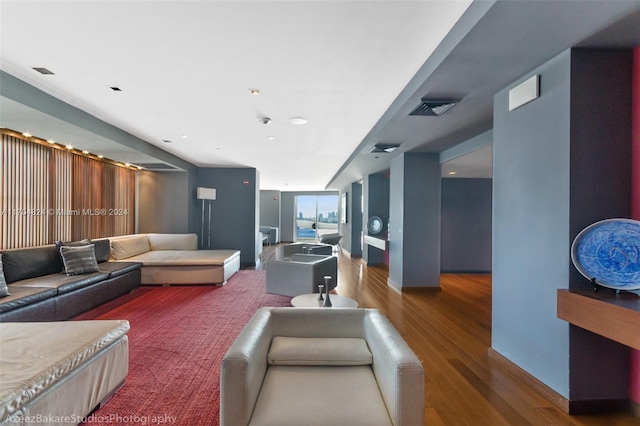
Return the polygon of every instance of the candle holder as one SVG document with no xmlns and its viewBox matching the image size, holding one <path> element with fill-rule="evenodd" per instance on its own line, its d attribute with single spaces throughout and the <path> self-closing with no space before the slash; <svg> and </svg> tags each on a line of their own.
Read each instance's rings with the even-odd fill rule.
<svg viewBox="0 0 640 426">
<path fill-rule="evenodd" d="M 325 285 L 324 285 L 326 293 L 325 294 L 325 298 L 322 307 L 332 307 L 332 305 L 329 294 L 330 289 L 330 285 L 329 285 L 332 278 L 331 276 L 324 276 Z"/>
</svg>

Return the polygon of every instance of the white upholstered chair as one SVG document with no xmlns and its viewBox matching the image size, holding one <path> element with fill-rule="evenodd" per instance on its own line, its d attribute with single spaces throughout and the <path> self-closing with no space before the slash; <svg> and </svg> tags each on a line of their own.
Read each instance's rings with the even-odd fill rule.
<svg viewBox="0 0 640 426">
<path fill-rule="evenodd" d="M 293 254 L 288 260 L 269 260 L 266 264 L 266 292 L 268 293 L 294 297 L 299 295 L 318 292 L 318 284 L 324 284 L 324 276 L 332 276 L 332 285 L 330 290 L 336 286 L 337 280 L 337 258 L 333 256 L 304 254 Z"/>
<path fill-rule="evenodd" d="M 248 323 L 224 356 L 221 369 L 220 402 L 220 422 L 221 426 L 264 425 L 384 425 L 407 426 L 424 425 L 424 371 L 420 361 L 388 320 L 375 309 L 299 308 L 261 308 Z"/>
</svg>

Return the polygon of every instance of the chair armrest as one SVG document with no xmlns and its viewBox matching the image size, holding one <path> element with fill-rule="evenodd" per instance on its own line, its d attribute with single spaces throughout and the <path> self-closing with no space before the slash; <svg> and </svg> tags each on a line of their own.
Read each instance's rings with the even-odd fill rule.
<svg viewBox="0 0 640 426">
<path fill-rule="evenodd" d="M 424 424 L 424 370 L 420 361 L 397 331 L 381 313 L 375 310 L 370 310 L 364 322 L 364 334 L 374 358 L 373 368 L 375 377 L 391 418 L 394 425 L 411 425 Z"/>
<path fill-rule="evenodd" d="M 226 426 L 247 425 L 251 417 L 256 401 L 258 397 L 267 368 L 267 354 L 271 343 L 272 335 L 270 318 L 272 313 L 267 309 L 261 307 L 247 324 L 223 357 L 221 369 L 220 386 L 220 426 Z"/>
</svg>

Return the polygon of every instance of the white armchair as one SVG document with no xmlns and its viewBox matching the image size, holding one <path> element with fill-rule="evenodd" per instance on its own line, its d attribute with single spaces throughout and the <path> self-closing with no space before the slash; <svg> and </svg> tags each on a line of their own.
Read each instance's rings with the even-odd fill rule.
<svg viewBox="0 0 640 426">
<path fill-rule="evenodd" d="M 333 256 L 304 254 L 294 254 L 287 260 L 271 260 L 266 263 L 266 292 L 268 293 L 294 297 L 299 295 L 318 292 L 318 284 L 324 284 L 324 276 L 332 276 L 332 285 L 330 290 L 336 286 L 338 269 L 337 266 L 337 258 Z"/>
<path fill-rule="evenodd" d="M 258 425 L 357 425 L 381 425 L 412 426 L 424 424 L 424 371 L 418 359 L 389 321 L 375 309 L 291 308 L 260 308 L 223 357 L 221 372 L 220 399 L 220 422 L 221 426 Z"/>
</svg>

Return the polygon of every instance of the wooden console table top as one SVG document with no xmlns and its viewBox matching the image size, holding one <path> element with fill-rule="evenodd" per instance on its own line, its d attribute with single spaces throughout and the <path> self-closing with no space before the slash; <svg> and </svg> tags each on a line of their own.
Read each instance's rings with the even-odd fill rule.
<svg viewBox="0 0 640 426">
<path fill-rule="evenodd" d="M 636 349 L 640 351 L 640 296 L 634 293 L 624 292 L 617 294 L 612 291 L 603 290 L 596 292 L 590 289 L 557 289 L 557 317 L 575 325 Z"/>
</svg>

